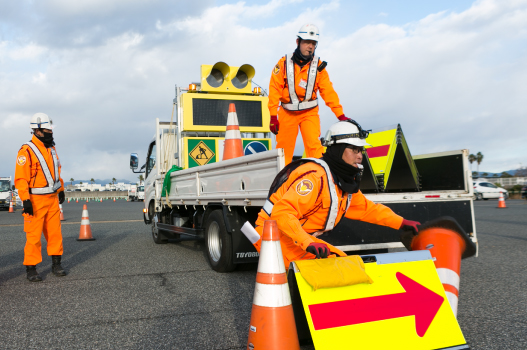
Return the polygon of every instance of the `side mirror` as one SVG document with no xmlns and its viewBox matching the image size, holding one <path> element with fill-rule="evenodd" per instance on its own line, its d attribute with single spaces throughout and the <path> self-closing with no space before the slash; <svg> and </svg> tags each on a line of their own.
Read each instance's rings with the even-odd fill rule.
<svg viewBox="0 0 527 350">
<path fill-rule="evenodd" d="M 136 170 L 138 167 L 139 161 L 137 153 L 132 153 L 130 156 L 130 167 L 132 170 Z"/>
</svg>

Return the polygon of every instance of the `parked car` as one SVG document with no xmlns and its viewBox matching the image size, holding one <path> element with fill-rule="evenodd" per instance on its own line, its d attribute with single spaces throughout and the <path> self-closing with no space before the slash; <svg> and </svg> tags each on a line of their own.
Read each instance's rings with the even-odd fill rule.
<svg viewBox="0 0 527 350">
<path fill-rule="evenodd" d="M 527 199 L 527 184 L 525 187 L 524 185 L 521 189 L 521 198 L 523 199 Z"/>
<path fill-rule="evenodd" d="M 480 182 L 473 182 L 475 199 L 478 200 L 487 200 L 491 198 L 497 199 L 500 195 L 500 192 L 503 193 L 504 199 L 508 199 L 508 191 L 505 189 L 497 186 L 489 182 L 482 181 Z"/>
</svg>

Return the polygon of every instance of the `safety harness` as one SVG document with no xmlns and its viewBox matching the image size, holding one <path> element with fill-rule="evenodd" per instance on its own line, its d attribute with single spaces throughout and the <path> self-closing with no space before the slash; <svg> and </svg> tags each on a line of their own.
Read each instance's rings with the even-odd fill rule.
<svg viewBox="0 0 527 350">
<path fill-rule="evenodd" d="M 29 191 L 32 194 L 49 194 L 54 193 L 61 187 L 61 183 L 59 179 L 58 172 L 58 166 L 59 162 L 54 149 L 50 148 L 54 165 L 54 171 L 56 179 L 55 181 L 51 174 L 48 166 L 42 154 L 36 145 L 32 142 L 27 142 L 26 145 L 28 145 L 36 156 L 40 164 L 45 177 L 47 182 L 47 186 L 39 188 L 30 188 Z"/>
<path fill-rule="evenodd" d="M 318 105 L 318 99 L 311 100 L 318 71 L 319 56 L 314 56 L 310 64 L 305 96 L 302 102 L 300 102 L 295 90 L 295 74 L 293 58 L 293 53 L 286 55 L 286 75 L 290 99 L 290 103 L 282 103 L 281 106 L 285 109 L 291 111 L 300 111 L 313 108 Z"/>
<path fill-rule="evenodd" d="M 271 216 L 274 205 L 271 201 L 271 195 L 275 193 L 287 180 L 292 172 L 293 171 L 300 166 L 308 162 L 314 162 L 321 166 L 325 170 L 331 201 L 330 207 L 323 232 L 331 231 L 334 228 L 338 213 L 338 203 L 339 203 L 337 194 L 329 167 L 326 162 L 321 159 L 311 158 L 305 158 L 292 162 L 281 170 L 275 178 L 270 188 L 267 199 L 263 207 L 268 216 Z M 350 204 L 352 195 L 349 193 L 346 210 L 348 209 Z"/>
</svg>

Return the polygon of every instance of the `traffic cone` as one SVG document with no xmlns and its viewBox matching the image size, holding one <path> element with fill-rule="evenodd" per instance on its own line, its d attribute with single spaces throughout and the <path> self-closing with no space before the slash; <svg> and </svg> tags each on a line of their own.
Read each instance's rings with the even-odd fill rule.
<svg viewBox="0 0 527 350">
<path fill-rule="evenodd" d="M 114 196 L 113 202 L 116 202 L 116 198 Z"/>
<path fill-rule="evenodd" d="M 76 240 L 81 241 L 90 241 L 95 240 L 92 235 L 91 227 L 89 219 L 89 214 L 87 209 L 87 205 L 84 205 L 83 208 L 79 238 Z"/>
<path fill-rule="evenodd" d="M 505 205 L 505 200 L 502 192 L 500 192 L 500 194 L 497 208 L 507 208 L 506 203 Z"/>
<path fill-rule="evenodd" d="M 437 272 L 442 283 L 451 307 L 456 318 L 459 293 L 461 259 L 467 258 L 475 255 L 477 249 L 475 244 L 456 221 L 456 220 L 450 217 L 440 217 L 440 218 L 430 221 L 421 226 L 418 235 L 414 237 L 411 243 L 411 250 L 429 250 L 434 260 Z"/>
<path fill-rule="evenodd" d="M 9 213 L 13 213 L 15 212 L 13 204 L 13 200 L 12 199 L 10 200 Z"/>
<path fill-rule="evenodd" d="M 79 201 L 77 197 L 76 202 L 77 204 Z"/>
<path fill-rule="evenodd" d="M 244 154 L 238 120 L 234 103 L 230 103 L 229 108 L 224 145 L 223 160 L 226 160 L 244 156 Z"/>
<path fill-rule="evenodd" d="M 264 224 L 262 241 L 255 286 L 247 349 L 299 350 L 300 349 L 290 295 L 280 243 L 280 233 L 275 220 L 266 220 Z"/>
<path fill-rule="evenodd" d="M 64 221 L 65 220 L 63 212 L 63 209 L 61 204 L 59 204 L 60 212 L 60 221 Z"/>
<path fill-rule="evenodd" d="M 68 196 L 67 202 L 70 203 L 70 198 Z"/>
<path fill-rule="evenodd" d="M 86 200 L 86 203 L 90 202 L 89 201 L 88 197 Z"/>
</svg>

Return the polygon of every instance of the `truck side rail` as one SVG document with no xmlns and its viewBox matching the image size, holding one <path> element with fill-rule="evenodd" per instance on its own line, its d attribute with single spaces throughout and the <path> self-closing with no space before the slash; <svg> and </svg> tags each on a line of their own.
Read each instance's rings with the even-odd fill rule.
<svg viewBox="0 0 527 350">
<path fill-rule="evenodd" d="M 171 174 L 171 188 L 168 198 L 172 205 L 206 205 L 210 202 L 220 202 L 226 205 L 249 206 L 263 206 L 271 184 L 278 172 L 284 167 L 285 161 L 282 148 L 268 151 L 206 165 L 178 171 Z"/>
</svg>

